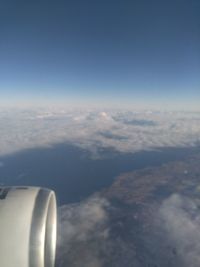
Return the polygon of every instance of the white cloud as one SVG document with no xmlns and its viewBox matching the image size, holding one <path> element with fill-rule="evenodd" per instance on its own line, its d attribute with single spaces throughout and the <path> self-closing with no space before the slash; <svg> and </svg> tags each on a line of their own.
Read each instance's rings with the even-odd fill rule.
<svg viewBox="0 0 200 267">
<path fill-rule="evenodd" d="M 138 267 L 141 266 L 138 261 L 134 249 L 134 243 L 130 243 L 123 239 L 123 234 L 117 233 L 116 235 L 116 227 L 123 229 L 124 233 L 129 230 L 121 228 L 123 225 L 119 226 L 118 217 L 119 216 L 118 211 L 108 200 L 96 194 L 79 203 L 72 204 L 61 206 L 58 211 L 58 236 L 57 259 L 56 266 L 63 267 L 67 266 L 74 267 L 93 267 L 114 266 L 116 267 L 125 266 L 129 267 L 134 266 Z M 115 215 L 118 214 L 117 219 Z"/>
<path fill-rule="evenodd" d="M 25 149 L 51 145 L 63 142 L 68 142 L 84 148 L 94 152 L 100 147 L 105 148 L 113 148 L 120 152 L 134 152 L 172 146 L 191 146 L 200 141 L 200 113 L 187 113 L 169 112 L 165 113 L 157 112 L 145 112 L 102 110 L 55 109 L 41 109 L 29 109 L 25 110 L 15 109 L 0 109 L 0 155 L 4 155 Z"/>
<path fill-rule="evenodd" d="M 110 204 L 104 199 L 97 196 L 93 196 L 88 199 L 82 202 L 74 204 L 64 205 L 59 208 L 58 246 L 57 265 L 60 266 L 72 266 L 95 267 L 102 267 L 102 259 L 101 259 L 99 242 L 101 242 L 107 239 L 109 233 L 108 224 L 108 216 L 106 210 Z"/>
<path fill-rule="evenodd" d="M 182 267 L 198 267 L 200 264 L 200 221 L 199 204 L 198 202 L 182 196 L 175 194 L 166 200 L 161 207 L 160 212 L 161 217 L 163 221 L 162 224 L 167 231 L 167 235 L 176 249 L 179 256 L 182 260 Z"/>
</svg>

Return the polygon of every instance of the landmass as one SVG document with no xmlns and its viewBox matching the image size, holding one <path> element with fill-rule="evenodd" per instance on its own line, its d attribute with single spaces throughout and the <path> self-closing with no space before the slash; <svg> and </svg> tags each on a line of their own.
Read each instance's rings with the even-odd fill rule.
<svg viewBox="0 0 200 267">
<path fill-rule="evenodd" d="M 195 267 L 200 265 L 200 249 L 199 247 L 200 237 L 198 233 L 200 229 L 200 151 L 196 150 L 195 152 L 188 155 L 184 160 L 167 163 L 159 167 L 153 167 L 122 174 L 117 178 L 110 188 L 103 191 L 102 195 L 108 199 L 112 204 L 112 208 L 110 212 L 110 235 L 113 243 L 112 252 L 108 258 L 113 260 L 102 266 L 122 266 L 155 267 L 180 266 Z M 117 257 L 116 255 L 122 255 Z"/>
</svg>

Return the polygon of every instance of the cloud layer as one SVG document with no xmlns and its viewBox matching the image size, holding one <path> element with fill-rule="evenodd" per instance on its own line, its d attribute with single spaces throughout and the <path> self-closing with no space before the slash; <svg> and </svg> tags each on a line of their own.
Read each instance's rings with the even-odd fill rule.
<svg viewBox="0 0 200 267">
<path fill-rule="evenodd" d="M 120 152 L 129 152 L 133 153 L 138 151 L 173 146 L 190 146 L 200 142 L 200 113 L 187 113 L 169 112 L 165 113 L 157 112 L 143 112 L 107 110 L 107 111 L 96 110 L 50 109 L 6 109 L 0 109 L 0 155 L 4 155 L 25 149 L 51 145 L 63 142 L 68 142 L 88 150 L 95 154 L 99 148 L 112 148 Z"/>
</svg>

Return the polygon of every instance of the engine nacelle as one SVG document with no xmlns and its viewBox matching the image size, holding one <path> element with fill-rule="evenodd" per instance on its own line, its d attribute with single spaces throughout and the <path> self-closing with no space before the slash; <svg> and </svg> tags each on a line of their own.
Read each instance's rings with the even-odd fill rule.
<svg viewBox="0 0 200 267">
<path fill-rule="evenodd" d="M 34 187 L 0 187 L 0 266 L 5 267 L 53 267 L 55 262 L 56 241 L 57 227 L 57 210 L 55 193 L 51 190 Z"/>
</svg>

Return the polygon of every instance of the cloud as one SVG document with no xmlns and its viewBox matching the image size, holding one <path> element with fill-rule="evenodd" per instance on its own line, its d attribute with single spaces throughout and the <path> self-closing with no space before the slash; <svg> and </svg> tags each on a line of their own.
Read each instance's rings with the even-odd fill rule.
<svg viewBox="0 0 200 267">
<path fill-rule="evenodd" d="M 64 267 L 68 266 L 73 267 L 97 267 L 112 266 L 119 267 L 123 266 L 132 267 L 132 266 L 139 267 L 141 266 L 136 256 L 134 243 L 123 239 L 126 232 L 130 233 L 120 221 L 119 223 L 119 210 L 117 209 L 109 202 L 104 198 L 97 195 L 94 195 L 89 198 L 79 203 L 65 205 L 59 208 L 58 215 L 59 219 L 58 230 L 58 241 L 57 254 L 56 267 Z"/>
<path fill-rule="evenodd" d="M 105 198 L 95 195 L 79 203 L 64 205 L 59 208 L 59 217 L 57 258 L 56 267 L 63 267 L 67 266 L 76 267 L 80 266 L 85 267 L 94 267 L 113 266 L 117 267 L 124 266 L 143 266 L 147 264 L 154 266 L 165 266 L 198 267 L 200 263 L 200 218 L 199 207 L 200 201 L 181 196 L 177 194 L 174 194 L 164 201 L 156 213 L 156 222 L 158 223 L 153 224 L 153 228 L 143 228 L 144 224 L 150 223 L 145 221 L 141 222 L 142 233 L 139 231 L 140 226 L 133 223 L 131 216 L 129 221 L 123 220 L 119 209 L 110 204 Z"/>
<path fill-rule="evenodd" d="M 47 108 L 45 109 L 0 109 L 0 122 L 1 126 L 0 135 L 0 155 L 10 154 L 25 149 L 49 146 L 53 145 L 57 143 L 67 142 L 88 150 L 96 154 L 99 148 L 112 148 L 118 152 L 127 153 L 133 153 L 143 150 L 149 150 L 166 147 L 178 147 L 193 146 L 200 142 L 200 113 L 156 112 L 146 112 L 108 110 L 104 111 L 100 110 Z"/>
<path fill-rule="evenodd" d="M 57 266 L 61 267 L 65 266 L 69 266 L 73 267 L 77 266 L 88 267 L 101 267 L 103 263 L 101 258 L 100 251 L 101 246 L 100 243 L 104 242 L 108 237 L 109 233 L 108 222 L 108 216 L 106 210 L 109 206 L 109 204 L 105 199 L 100 197 L 96 195 L 91 197 L 83 202 L 61 206 L 59 209 L 59 214 L 58 249 Z"/>
<path fill-rule="evenodd" d="M 178 255 L 182 261 L 182 266 L 189 267 L 198 267 L 200 264 L 200 214 L 199 201 L 191 199 L 175 194 L 166 200 L 165 200 L 160 210 L 160 214 L 162 221 L 163 226 L 167 232 L 167 237 L 171 240 L 171 244 L 175 247 Z"/>
</svg>

